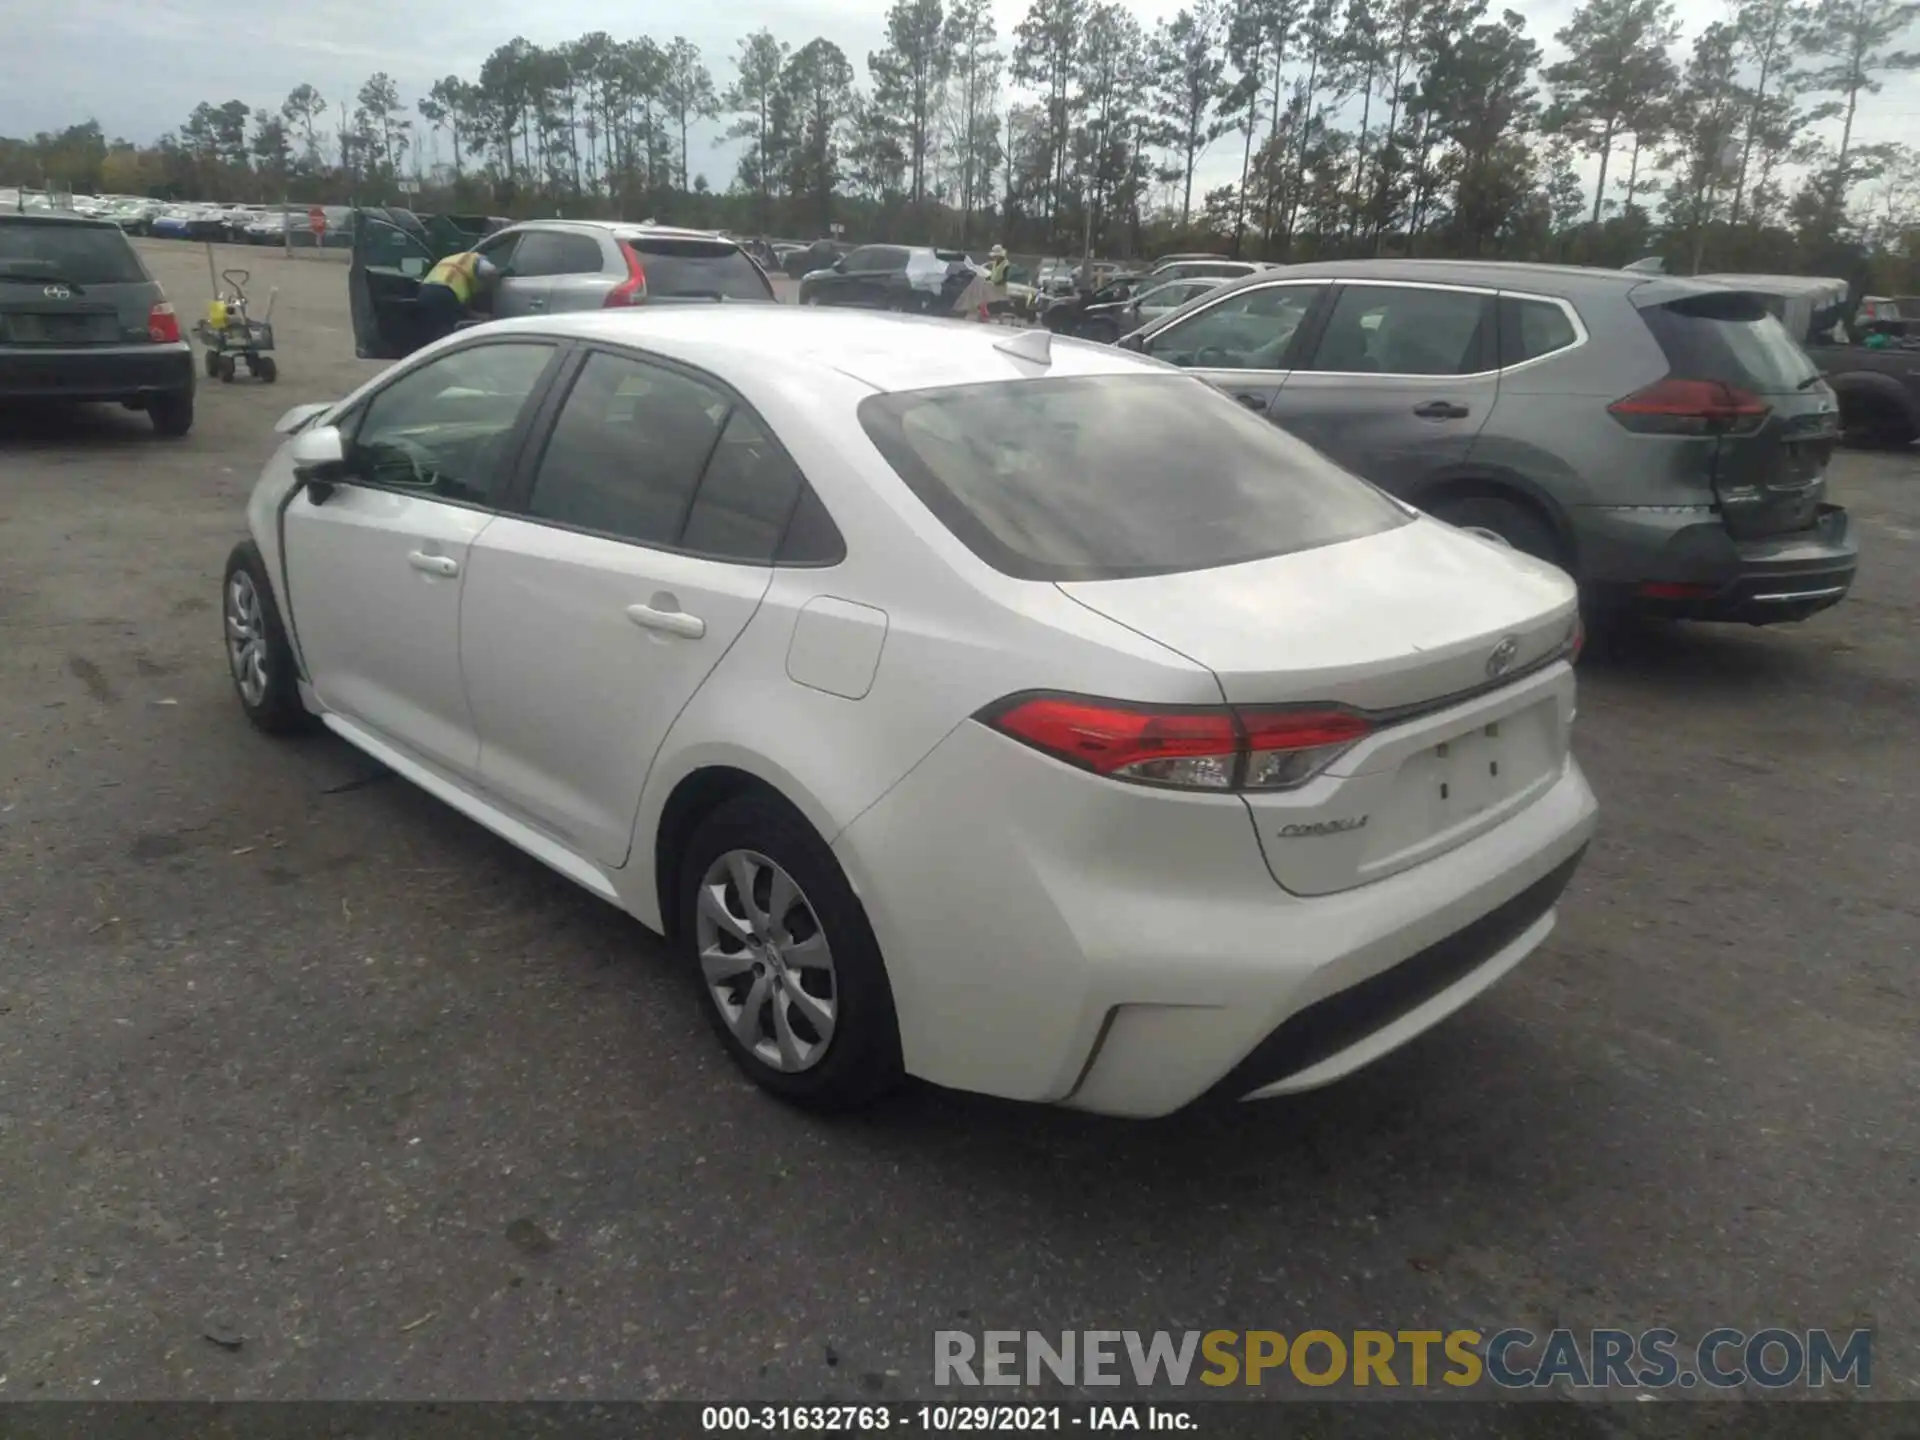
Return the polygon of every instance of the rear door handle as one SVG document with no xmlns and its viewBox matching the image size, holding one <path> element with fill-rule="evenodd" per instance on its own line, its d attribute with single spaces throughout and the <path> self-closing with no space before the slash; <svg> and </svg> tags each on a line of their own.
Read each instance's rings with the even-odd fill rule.
<svg viewBox="0 0 1920 1440">
<path fill-rule="evenodd" d="M 446 577 L 452 577 L 458 575 L 460 567 L 457 561 L 450 557 L 416 550 L 408 554 L 408 562 L 413 568 L 428 574 Z"/>
<path fill-rule="evenodd" d="M 1470 413 L 1468 407 L 1450 401 L 1436 400 L 1416 406 L 1412 413 L 1419 418 L 1439 420 L 1446 419 L 1466 419 Z"/>
<path fill-rule="evenodd" d="M 644 604 L 635 604 L 626 608 L 627 615 L 637 626 L 690 639 L 699 639 L 704 636 L 706 626 L 701 618 L 683 611 L 658 609 Z"/>
</svg>

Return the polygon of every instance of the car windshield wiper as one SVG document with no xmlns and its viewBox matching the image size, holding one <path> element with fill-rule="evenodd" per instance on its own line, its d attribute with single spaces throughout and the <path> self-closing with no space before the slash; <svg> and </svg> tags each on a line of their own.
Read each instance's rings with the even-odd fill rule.
<svg viewBox="0 0 1920 1440">
<path fill-rule="evenodd" d="M 1825 378 L 1822 373 L 1816 372 L 1797 384 L 1796 389 L 1800 391 L 1804 391 Z"/>
<path fill-rule="evenodd" d="M 0 282 L 51 284 L 66 284 L 75 289 L 79 288 L 76 283 L 66 279 L 48 267 L 43 269 L 19 269 L 0 262 Z"/>
</svg>

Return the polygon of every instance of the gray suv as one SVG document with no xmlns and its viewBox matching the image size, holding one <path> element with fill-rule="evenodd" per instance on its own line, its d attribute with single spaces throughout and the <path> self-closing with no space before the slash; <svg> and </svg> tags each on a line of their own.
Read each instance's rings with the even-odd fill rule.
<svg viewBox="0 0 1920 1440">
<path fill-rule="evenodd" d="M 1487 533 L 1569 570 L 1596 614 L 1629 609 L 1680 618 L 1765 623 L 1801 619 L 1842 599 L 1856 574 L 1857 549 L 1844 508 L 1825 503 L 1825 468 L 1840 435 L 1836 398 L 1758 295 L 1726 286 L 1656 275 L 1543 265 L 1431 261 L 1360 261 L 1288 266 L 1232 282 L 1121 339 L 1121 345 L 1193 371 L 1383 489 L 1451 523 Z"/>
</svg>

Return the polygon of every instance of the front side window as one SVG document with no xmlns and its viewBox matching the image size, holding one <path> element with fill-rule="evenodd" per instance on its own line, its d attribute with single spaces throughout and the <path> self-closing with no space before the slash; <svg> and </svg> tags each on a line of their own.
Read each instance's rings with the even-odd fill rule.
<svg viewBox="0 0 1920 1440">
<path fill-rule="evenodd" d="M 1359 538 L 1407 523 L 1407 513 L 1307 445 L 1192 378 L 1157 373 L 1025 380 L 873 395 L 860 403 L 858 418 L 878 450 L 932 513 L 983 561 L 1016 578 L 1049 581 L 1089 580 L 1172 573 L 1241 563 Z"/>
<path fill-rule="evenodd" d="M 589 357 L 570 391 L 541 458 L 528 505 L 529 516 L 649 545 L 677 546 L 702 472 L 726 422 L 732 402 L 717 390 L 679 372 L 621 356 L 597 352 Z"/>
<path fill-rule="evenodd" d="M 441 498 L 485 506 L 494 501 L 508 461 L 507 445 L 523 409 L 555 353 L 549 343 L 517 342 L 483 345 L 455 351 L 413 369 L 373 396 L 354 426 L 348 464 L 356 477 L 371 484 L 428 491 Z"/>
<path fill-rule="evenodd" d="M 1299 327 L 1325 289 L 1319 285 L 1275 285 L 1239 291 L 1153 335 L 1149 350 L 1155 357 L 1180 366 L 1209 369 L 1270 370 L 1286 368 L 1288 352 Z"/>
<path fill-rule="evenodd" d="M 1465 375 L 1491 368 L 1482 358 L 1483 321 L 1488 311 L 1487 297 L 1473 292 L 1399 286 L 1351 284 L 1343 286 L 1308 368 L 1325 372 L 1402 375 Z"/>
</svg>

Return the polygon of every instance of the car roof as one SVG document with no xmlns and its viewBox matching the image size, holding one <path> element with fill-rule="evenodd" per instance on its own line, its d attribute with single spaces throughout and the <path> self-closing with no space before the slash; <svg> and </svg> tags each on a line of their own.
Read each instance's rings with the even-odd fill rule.
<svg viewBox="0 0 1920 1440">
<path fill-rule="evenodd" d="M 739 246 L 739 241 L 711 230 L 600 219 L 532 219 L 518 222 L 509 228 L 516 230 L 539 228 L 587 228 L 601 230 L 621 236 L 647 236 L 668 239 L 697 239 L 718 241 Z"/>
<path fill-rule="evenodd" d="M 13 211 L 0 211 L 0 223 L 62 224 L 95 229 L 118 230 L 117 226 L 103 219 L 64 210 L 47 209 L 23 212 Z"/>
<path fill-rule="evenodd" d="M 548 334 L 636 346 L 734 380 L 773 368 L 839 373 L 882 393 L 1063 375 L 1168 373 L 1162 364 L 1113 347 L 1053 337 L 1051 362 L 1046 368 L 997 348 L 1017 333 L 1001 326 L 855 310 L 751 303 L 647 306 L 624 310 L 564 313 L 531 320 L 495 322 L 490 332 L 520 327 Z"/>
<path fill-rule="evenodd" d="M 1638 292 L 1649 298 L 1656 291 L 1666 299 L 1721 288 L 1701 279 L 1591 267 L 1539 263 L 1462 260 L 1387 259 L 1315 262 L 1273 267 L 1234 279 L 1229 288 L 1251 287 L 1284 279 L 1338 278 L 1343 279 L 1418 282 L 1544 293 L 1557 296 Z"/>
</svg>

